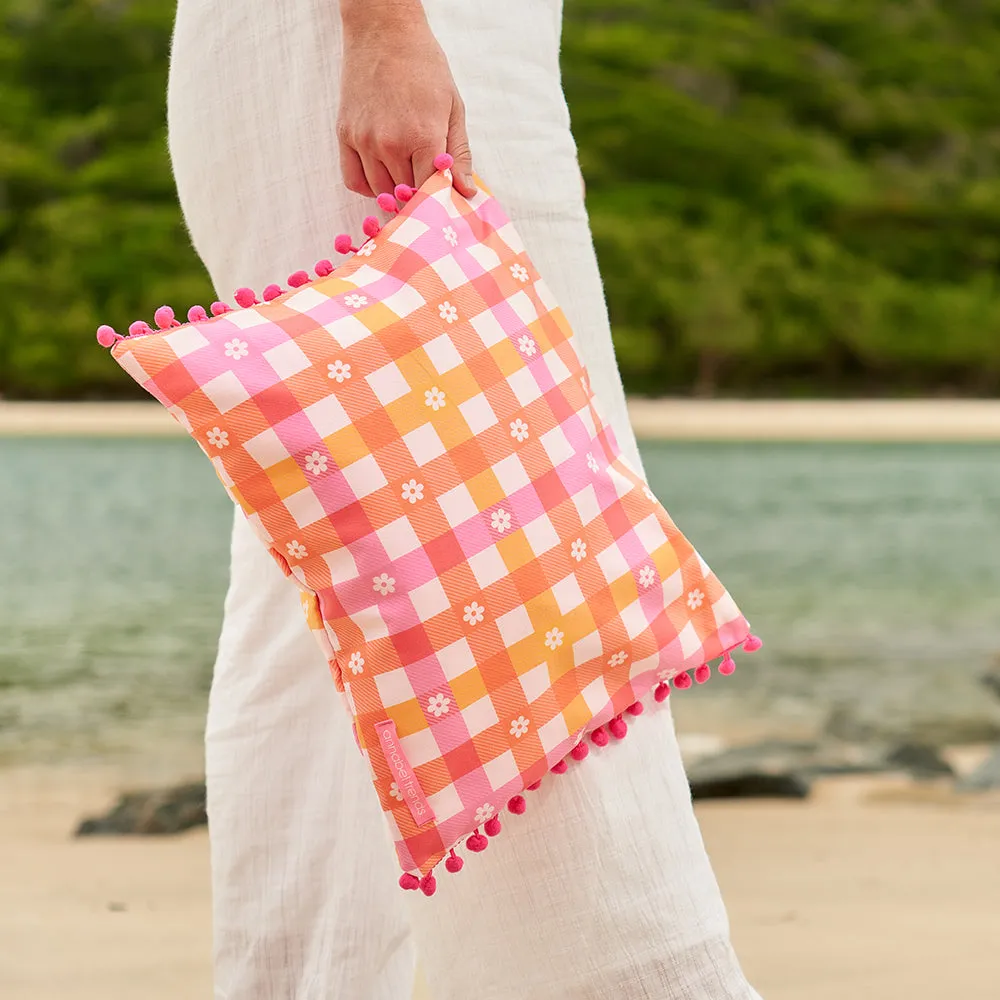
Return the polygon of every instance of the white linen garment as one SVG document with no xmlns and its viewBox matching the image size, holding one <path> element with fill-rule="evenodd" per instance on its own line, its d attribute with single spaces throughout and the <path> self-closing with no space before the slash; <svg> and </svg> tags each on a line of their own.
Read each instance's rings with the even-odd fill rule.
<svg viewBox="0 0 1000 1000">
<path fill-rule="evenodd" d="M 398 871 L 370 783 L 328 669 L 303 620 L 296 591 L 238 515 L 233 531 L 231 581 L 210 701 L 206 749 L 214 896 L 216 999 L 225 1000 L 411 1000 L 418 962 L 435 1000 L 583 1000 L 612 997 L 628 1000 L 753 1000 L 731 948 L 725 911 L 697 828 L 669 714 L 661 707 L 632 724 L 629 735 L 529 796 L 526 815 L 505 818 L 503 834 L 455 875 L 441 873 L 433 900 L 397 888 Z M 355 234 L 374 204 L 344 190 L 335 135 L 341 39 L 335 0 L 179 0 L 169 88 L 169 142 L 181 202 L 192 237 L 222 299 L 242 284 L 258 289 L 333 253 L 333 236 L 343 230 Z M 560 0 L 426 0 L 427 13 L 467 105 L 474 164 L 515 222 L 533 259 L 568 315 L 597 394 L 630 462 L 639 462 L 615 359 L 558 68 Z"/>
</svg>

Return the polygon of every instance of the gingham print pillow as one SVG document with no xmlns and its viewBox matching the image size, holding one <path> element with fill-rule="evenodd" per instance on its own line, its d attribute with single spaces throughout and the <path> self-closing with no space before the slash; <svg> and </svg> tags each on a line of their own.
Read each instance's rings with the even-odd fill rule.
<svg viewBox="0 0 1000 1000">
<path fill-rule="evenodd" d="M 458 872 L 463 862 L 455 847 L 480 852 L 500 830 L 500 811 L 524 812 L 524 791 L 627 731 L 624 713 L 640 714 L 642 697 L 654 688 L 656 701 L 709 676 L 708 661 L 721 656 L 720 673 L 732 672 L 731 650 L 760 646 L 734 602 L 617 447 L 614 435 L 598 414 L 569 326 L 497 201 L 483 188 L 469 201 L 451 187 L 450 156 L 440 156 L 435 174 L 418 190 L 401 186 L 378 203 L 396 216 L 382 229 L 372 216 L 365 220 L 366 241 L 358 250 L 342 235 L 335 246 L 351 257 L 338 268 L 326 261 L 289 277 L 290 290 L 268 285 L 261 304 L 249 288 L 235 293 L 241 309 L 193 307 L 181 325 L 167 306 L 156 311 L 157 331 L 135 322 L 125 338 L 102 326 L 97 338 L 132 377 L 162 403 L 195 439 L 271 554 L 300 587 L 306 614 L 346 702 L 403 870 L 400 885 L 433 894 L 437 864 Z"/>
</svg>

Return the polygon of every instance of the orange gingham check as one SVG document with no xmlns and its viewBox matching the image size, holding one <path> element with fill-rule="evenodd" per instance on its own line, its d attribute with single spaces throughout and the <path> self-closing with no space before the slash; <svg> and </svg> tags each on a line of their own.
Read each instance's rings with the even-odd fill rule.
<svg viewBox="0 0 1000 1000">
<path fill-rule="evenodd" d="M 588 733 L 617 716 L 654 686 L 742 644 L 750 630 L 732 599 L 623 456 L 597 411 L 567 323 L 496 200 L 484 189 L 470 202 L 455 192 L 447 169 L 434 174 L 385 228 L 336 271 L 267 303 L 117 342 L 112 353 L 124 369 L 172 412 L 209 456 L 222 482 L 280 565 L 302 588 L 304 609 L 346 700 L 404 871 L 428 872 L 460 841 L 563 759 Z M 402 752 L 433 812 L 434 820 L 418 824 L 379 745 L 375 726 L 392 720 Z"/>
</svg>

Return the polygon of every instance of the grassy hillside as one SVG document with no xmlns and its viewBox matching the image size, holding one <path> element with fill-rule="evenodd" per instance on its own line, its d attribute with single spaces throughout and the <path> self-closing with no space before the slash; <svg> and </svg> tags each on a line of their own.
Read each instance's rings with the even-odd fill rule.
<svg viewBox="0 0 1000 1000">
<path fill-rule="evenodd" d="M 717 394 L 996 393 L 1000 385 L 1000 0 L 741 0 L 568 0 L 563 65 L 620 357 L 632 391 Z M 94 345 L 91 332 L 101 320 L 122 325 L 159 303 L 209 301 L 211 289 L 189 246 L 174 200 L 164 144 L 164 92 L 172 3 L 163 0 L 0 0 L 0 395 L 65 397 L 130 393 L 132 388 Z"/>
</svg>

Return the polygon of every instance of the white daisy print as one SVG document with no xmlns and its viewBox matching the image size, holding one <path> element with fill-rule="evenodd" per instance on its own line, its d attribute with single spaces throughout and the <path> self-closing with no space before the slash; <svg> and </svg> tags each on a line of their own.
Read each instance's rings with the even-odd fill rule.
<svg viewBox="0 0 1000 1000">
<path fill-rule="evenodd" d="M 651 566 L 647 565 L 641 568 L 639 574 L 639 583 L 645 588 L 652 586 L 655 581 L 655 572 Z"/>
<path fill-rule="evenodd" d="M 658 501 L 656 497 L 653 493 L 648 486 L 643 486 L 642 492 L 645 496 L 650 502 L 657 503 Z"/>
<path fill-rule="evenodd" d="M 612 655 L 608 661 L 608 666 L 613 667 L 618 667 L 624 664 L 628 658 L 628 653 L 625 651 L 618 651 Z"/>
<path fill-rule="evenodd" d="M 449 324 L 456 322 L 458 317 L 457 307 L 453 306 L 450 302 L 445 301 L 438 305 L 440 318 Z"/>
<path fill-rule="evenodd" d="M 546 633 L 545 644 L 548 648 L 554 650 L 563 644 L 564 634 L 559 628 L 553 628 Z"/>
<path fill-rule="evenodd" d="M 226 356 L 234 360 L 239 360 L 247 356 L 249 353 L 248 343 L 237 338 L 227 342 L 224 344 Z"/>
<path fill-rule="evenodd" d="M 700 589 L 695 588 L 688 593 L 686 602 L 689 608 L 695 610 L 701 607 L 703 603 L 705 595 Z"/>
<path fill-rule="evenodd" d="M 498 509 L 493 512 L 491 518 L 491 524 L 494 530 L 502 534 L 510 528 L 511 524 L 511 517 L 510 513 L 503 509 Z"/>
<path fill-rule="evenodd" d="M 401 498 L 405 501 L 415 504 L 418 500 L 423 499 L 423 484 L 419 483 L 414 479 L 403 484 L 401 492 Z"/>
<path fill-rule="evenodd" d="M 510 726 L 510 734 L 519 740 L 521 736 L 527 733 L 531 721 L 522 715 L 516 719 L 512 720 Z"/>
<path fill-rule="evenodd" d="M 476 625 L 484 620 L 485 612 L 485 608 L 476 601 L 472 601 L 469 605 L 465 606 L 464 611 L 463 620 L 471 625 Z"/>
<path fill-rule="evenodd" d="M 367 296 L 359 294 L 350 294 L 345 296 L 344 303 L 350 308 L 356 309 L 368 304 Z"/>
<path fill-rule="evenodd" d="M 446 405 L 445 393 L 436 386 L 430 389 L 425 391 L 425 404 L 431 407 L 435 412 Z"/>
<path fill-rule="evenodd" d="M 586 556 L 586 552 L 587 548 L 586 543 L 581 537 L 572 542 L 571 547 L 571 556 L 578 562 L 582 561 Z"/>
<path fill-rule="evenodd" d="M 588 452 L 586 456 L 587 464 L 590 470 L 594 473 L 598 472 L 598 464 L 593 454 Z"/>
<path fill-rule="evenodd" d="M 428 701 L 428 711 L 436 717 L 440 717 L 449 712 L 450 708 L 451 699 L 443 694 L 439 693 L 430 697 Z"/>
<path fill-rule="evenodd" d="M 393 781 L 390 786 L 389 793 L 391 797 L 399 801 L 403 801 L 403 796 L 398 786 L 398 782 Z"/>
<path fill-rule="evenodd" d="M 384 596 L 395 592 L 395 579 L 385 572 L 373 578 L 373 590 Z"/>
<path fill-rule="evenodd" d="M 348 665 L 353 675 L 357 675 L 363 672 L 365 661 L 360 652 L 355 651 L 351 654 Z"/>
<path fill-rule="evenodd" d="M 292 540 L 285 546 L 290 557 L 296 559 L 303 559 L 307 554 L 307 549 L 303 544 L 296 540 Z"/>
<path fill-rule="evenodd" d="M 533 356 L 537 351 L 537 346 L 533 338 L 532 338 L 526 334 L 520 337 L 518 341 L 518 348 L 523 354 L 529 357 Z"/>
<path fill-rule="evenodd" d="M 445 240 L 453 247 L 457 246 L 458 240 L 458 235 L 452 226 L 443 227 L 442 233 Z"/>
<path fill-rule="evenodd" d="M 229 445 L 228 432 L 222 430 L 218 427 L 214 427 L 206 435 L 208 443 L 220 450 Z"/>
<path fill-rule="evenodd" d="M 510 430 L 511 436 L 521 443 L 529 437 L 529 428 L 527 423 L 518 417 L 510 423 Z"/>
<path fill-rule="evenodd" d="M 529 276 L 526 268 L 522 264 L 516 263 L 510 266 L 510 271 L 513 277 L 518 281 L 522 283 L 526 282 Z"/>
<path fill-rule="evenodd" d="M 341 360 L 337 360 L 327 365 L 328 371 L 328 378 L 341 383 L 351 378 L 351 365 Z"/>
<path fill-rule="evenodd" d="M 493 817 L 496 811 L 492 804 L 487 803 L 477 808 L 475 815 L 475 824 L 477 827 L 482 825 Z"/>
<path fill-rule="evenodd" d="M 363 245 L 357 252 L 357 255 L 366 257 L 371 255 L 375 248 L 375 242 L 370 240 Z"/>
<path fill-rule="evenodd" d="M 327 457 L 323 455 L 318 451 L 314 451 L 306 457 L 305 467 L 307 471 L 314 475 L 318 475 L 327 471 L 328 462 Z"/>
</svg>

